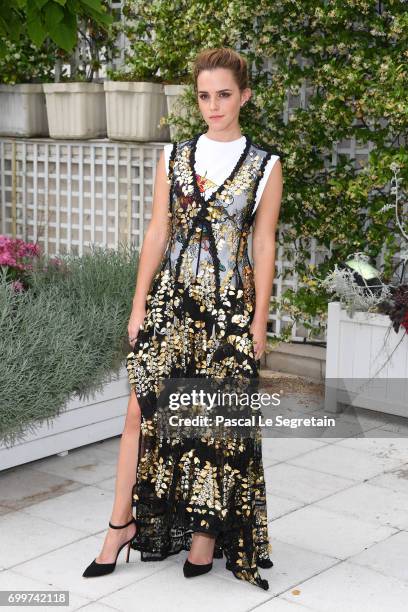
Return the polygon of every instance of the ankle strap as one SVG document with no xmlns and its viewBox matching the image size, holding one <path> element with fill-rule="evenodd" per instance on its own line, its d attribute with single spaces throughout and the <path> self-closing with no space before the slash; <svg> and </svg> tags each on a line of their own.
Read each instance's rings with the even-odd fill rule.
<svg viewBox="0 0 408 612">
<path fill-rule="evenodd" d="M 112 528 L 117 529 L 121 529 L 126 527 L 133 523 L 135 520 L 135 518 L 133 516 L 132 518 L 129 522 L 124 525 L 122 525 L 118 526 L 114 525 L 109 521 L 109 526 Z"/>
</svg>

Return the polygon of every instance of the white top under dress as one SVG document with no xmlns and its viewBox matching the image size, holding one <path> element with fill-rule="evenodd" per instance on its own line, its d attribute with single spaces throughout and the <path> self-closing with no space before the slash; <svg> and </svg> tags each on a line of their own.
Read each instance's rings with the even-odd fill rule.
<svg viewBox="0 0 408 612">
<path fill-rule="evenodd" d="M 228 178 L 243 152 L 246 142 L 245 135 L 239 138 L 231 141 L 217 141 L 210 138 L 204 133 L 198 138 L 195 159 L 195 171 L 198 176 L 199 180 L 205 182 L 205 192 L 203 194 L 206 200 L 211 194 L 215 190 Z M 257 190 L 253 213 L 254 215 L 261 198 L 262 194 L 272 169 L 279 157 L 278 155 L 272 155 L 266 165 L 263 176 L 260 181 Z M 165 162 L 167 175 L 169 175 L 169 161 L 173 145 L 172 143 L 164 145 Z"/>
</svg>

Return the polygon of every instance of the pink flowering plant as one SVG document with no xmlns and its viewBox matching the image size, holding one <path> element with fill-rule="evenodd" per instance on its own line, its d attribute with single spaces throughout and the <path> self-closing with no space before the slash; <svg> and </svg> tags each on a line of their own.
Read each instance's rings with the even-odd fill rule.
<svg viewBox="0 0 408 612">
<path fill-rule="evenodd" d="M 0 235 L 0 266 L 7 282 L 11 283 L 12 289 L 16 292 L 21 292 L 26 290 L 32 285 L 34 277 L 33 274 L 41 272 L 51 278 L 54 273 L 63 273 L 66 267 L 61 259 L 57 257 L 46 257 L 42 252 L 40 247 L 37 243 L 27 242 L 18 238 L 12 238 L 4 235 Z"/>
<path fill-rule="evenodd" d="M 41 254 L 40 248 L 38 244 L 27 242 L 21 239 L 0 235 L 0 266 L 5 269 L 6 277 L 8 281 L 12 282 L 13 286 L 16 291 L 23 291 L 28 285 L 28 272 L 33 270 L 34 262 Z"/>
</svg>

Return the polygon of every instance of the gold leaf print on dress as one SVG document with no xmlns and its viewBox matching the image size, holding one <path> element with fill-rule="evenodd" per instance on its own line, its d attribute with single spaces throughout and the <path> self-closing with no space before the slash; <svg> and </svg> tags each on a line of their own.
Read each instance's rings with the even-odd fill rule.
<svg viewBox="0 0 408 612">
<path fill-rule="evenodd" d="M 194 531 L 216 534 L 216 546 L 222 549 L 236 577 L 266 590 L 269 584 L 260 575 L 256 561 L 269 559 L 265 484 L 263 474 L 261 432 L 255 431 L 251 437 L 232 431 L 224 436 L 182 437 L 178 430 L 170 437 L 161 432 L 157 418 L 157 400 L 162 388 L 160 380 L 169 378 L 202 377 L 216 380 L 233 379 L 237 389 L 245 388 L 246 381 L 259 379 L 259 363 L 255 359 L 250 329 L 255 307 L 255 286 L 248 248 L 256 190 L 270 154 L 246 137 L 246 145 L 230 176 L 220 186 L 212 185 L 207 177 L 193 174 L 197 136 L 173 145 L 169 169 L 170 191 L 169 209 L 170 239 L 146 300 L 146 316 L 132 351 L 126 357 L 130 385 L 137 395 L 142 415 L 138 465 L 132 496 L 139 528 L 131 546 L 141 552 L 142 561 L 165 559 L 170 555 L 190 548 Z M 210 188 L 214 189 L 207 200 L 203 193 Z"/>
</svg>

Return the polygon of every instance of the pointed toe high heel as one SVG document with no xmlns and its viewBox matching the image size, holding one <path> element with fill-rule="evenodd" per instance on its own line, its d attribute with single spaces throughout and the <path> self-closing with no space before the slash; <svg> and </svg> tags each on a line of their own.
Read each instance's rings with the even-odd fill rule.
<svg viewBox="0 0 408 612">
<path fill-rule="evenodd" d="M 96 562 L 96 558 L 92 562 L 85 570 L 82 576 L 87 578 L 105 575 L 111 573 L 115 570 L 117 559 L 120 552 L 126 545 L 128 546 L 126 560 L 127 564 L 129 562 L 130 546 L 131 542 L 134 538 L 136 536 L 137 528 L 132 538 L 121 545 L 118 550 L 115 561 L 112 563 L 100 563 Z M 133 516 L 130 521 L 124 525 L 117 526 L 109 522 L 109 526 L 114 529 L 122 529 L 128 526 L 133 523 L 137 527 L 136 521 Z"/>
<path fill-rule="evenodd" d="M 205 564 L 199 565 L 201 564 L 195 564 L 191 563 L 187 558 L 183 567 L 183 572 L 185 577 L 188 578 L 197 576 L 202 575 L 208 572 L 212 569 L 213 563 Z"/>
</svg>

